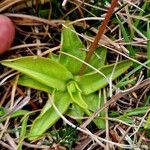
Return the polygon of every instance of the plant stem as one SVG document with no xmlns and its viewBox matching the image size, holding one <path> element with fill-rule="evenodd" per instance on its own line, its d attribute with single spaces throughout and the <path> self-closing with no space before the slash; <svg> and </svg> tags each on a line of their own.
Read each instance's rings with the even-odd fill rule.
<svg viewBox="0 0 150 150">
<path fill-rule="evenodd" d="M 113 13 L 116 6 L 117 6 L 118 2 L 118 0 L 112 0 L 111 5 L 111 6 L 108 11 L 105 17 L 105 18 L 99 28 L 98 33 L 97 33 L 93 42 L 90 46 L 85 59 L 85 62 L 89 62 L 91 57 L 92 57 L 92 56 L 94 52 L 97 47 L 98 43 L 100 40 L 106 28 L 111 16 L 112 16 Z M 82 75 L 86 69 L 88 67 L 84 64 L 83 64 L 80 70 L 80 75 Z"/>
</svg>

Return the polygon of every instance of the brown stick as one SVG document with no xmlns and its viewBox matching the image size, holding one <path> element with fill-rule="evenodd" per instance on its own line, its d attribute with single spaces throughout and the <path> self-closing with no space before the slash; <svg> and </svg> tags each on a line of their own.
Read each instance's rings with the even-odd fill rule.
<svg viewBox="0 0 150 150">
<path fill-rule="evenodd" d="M 114 10 L 118 3 L 118 0 L 112 0 L 111 5 L 111 6 L 108 11 L 105 17 L 105 18 L 102 23 L 100 27 L 99 28 L 97 35 L 95 37 L 94 42 L 90 45 L 89 50 L 87 53 L 85 60 L 85 62 L 89 62 L 90 59 L 94 52 L 97 47 L 98 43 L 100 40 L 104 32 L 109 21 L 111 16 L 112 16 Z M 83 64 L 80 70 L 80 75 L 82 75 L 86 69 L 88 67 L 84 64 Z"/>
</svg>

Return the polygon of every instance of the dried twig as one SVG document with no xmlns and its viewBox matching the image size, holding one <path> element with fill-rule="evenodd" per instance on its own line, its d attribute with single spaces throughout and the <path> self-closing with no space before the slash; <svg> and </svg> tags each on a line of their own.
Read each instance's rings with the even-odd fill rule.
<svg viewBox="0 0 150 150">
<path fill-rule="evenodd" d="M 148 86 L 150 83 L 150 78 L 148 78 L 144 80 L 137 84 L 133 87 L 129 89 L 122 91 L 121 91 L 115 95 L 111 97 L 111 99 L 105 103 L 103 107 L 99 109 L 94 113 L 93 113 L 89 119 L 84 122 L 81 126 L 81 128 L 86 128 L 86 127 L 98 114 L 106 108 L 110 106 L 111 104 L 115 102 L 119 99 L 126 95 L 131 93 L 145 86 Z"/>
<path fill-rule="evenodd" d="M 104 20 L 99 28 L 98 32 L 94 40 L 94 42 L 90 45 L 89 50 L 86 56 L 85 61 L 85 62 L 89 62 L 90 59 L 98 45 L 99 42 L 103 34 L 110 19 L 110 17 L 111 17 L 116 6 L 117 6 L 118 0 L 112 0 L 111 6 L 108 11 L 106 15 Z M 87 67 L 85 64 L 83 64 L 80 70 L 80 74 L 83 74 Z"/>
</svg>

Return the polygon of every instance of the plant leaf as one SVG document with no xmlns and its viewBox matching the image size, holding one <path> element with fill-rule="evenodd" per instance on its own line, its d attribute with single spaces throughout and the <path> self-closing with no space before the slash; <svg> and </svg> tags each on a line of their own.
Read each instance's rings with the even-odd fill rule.
<svg viewBox="0 0 150 150">
<path fill-rule="evenodd" d="M 72 101 L 77 104 L 82 108 L 84 109 L 88 109 L 86 108 L 88 107 L 86 103 L 83 99 L 81 93 L 81 91 L 78 86 L 76 82 L 74 81 L 70 81 L 67 85 L 67 89 Z"/>
<path fill-rule="evenodd" d="M 44 91 L 48 93 L 52 93 L 53 89 L 50 87 L 37 81 L 38 80 L 35 80 L 26 75 L 22 75 L 19 77 L 18 84 L 23 86 L 28 87 L 42 91 Z"/>
<path fill-rule="evenodd" d="M 48 54 L 50 55 L 48 57 L 52 60 L 58 63 L 59 63 L 59 55 L 56 54 L 52 52 Z"/>
<path fill-rule="evenodd" d="M 128 35 L 128 34 L 126 30 L 126 29 L 117 15 L 116 16 L 116 17 L 118 21 L 122 34 L 124 39 L 126 43 L 131 43 L 131 39 L 129 37 L 132 37 L 131 33 L 128 37 Z M 127 49 L 129 50 L 129 55 L 133 57 L 135 57 L 135 55 L 136 53 L 131 44 L 129 45 L 127 45 Z"/>
<path fill-rule="evenodd" d="M 117 119 L 125 122 L 130 124 L 134 124 L 134 121 L 132 117 L 124 116 L 120 116 L 122 117 L 118 117 Z"/>
<path fill-rule="evenodd" d="M 148 39 L 147 44 L 147 57 L 149 61 L 150 59 L 150 21 L 148 21 L 147 24 L 147 41 Z M 147 76 L 150 77 L 150 70 L 148 68 L 147 72 Z M 149 62 L 148 67 L 150 67 L 150 63 Z"/>
<path fill-rule="evenodd" d="M 18 117 L 23 116 L 29 113 L 29 111 L 20 109 L 21 110 L 18 110 L 16 111 L 11 114 L 10 113 L 10 118 L 14 118 Z M 0 108 L 0 122 L 2 122 L 6 120 L 8 118 L 6 117 L 3 118 L 3 117 L 7 112 L 7 110 L 5 108 L 1 107 Z"/>
<path fill-rule="evenodd" d="M 99 103 L 99 97 L 97 93 L 93 93 L 88 95 L 83 95 L 84 100 L 85 99 L 87 106 L 88 104 L 88 109 L 93 112 L 95 112 L 99 106 L 100 101 Z"/>
<path fill-rule="evenodd" d="M 72 25 L 68 26 L 67 28 L 63 28 L 61 35 L 61 51 L 68 53 L 76 57 L 82 59 L 80 60 L 84 60 L 86 53 L 86 52 L 82 50 L 86 48 L 85 47 L 84 45 L 78 36 L 75 32 L 76 32 Z M 60 54 L 60 58 L 59 62 L 65 66 L 66 66 L 66 67 L 71 73 L 75 75 L 78 74 L 79 71 L 82 65 L 82 63 L 76 60 L 75 59 L 62 54 Z"/>
<path fill-rule="evenodd" d="M 27 130 L 27 124 L 29 116 L 25 116 L 23 119 L 21 128 L 19 140 L 17 148 L 17 150 L 22 150 L 22 143 L 25 138 Z"/>
<path fill-rule="evenodd" d="M 98 47 L 95 51 L 90 60 L 89 64 L 96 68 L 100 68 L 104 66 L 106 60 L 107 50 L 106 48 L 102 47 Z M 87 66 L 86 73 L 90 73 L 89 72 L 93 71 L 93 69 L 88 67 Z"/>
<path fill-rule="evenodd" d="M 100 74 L 96 72 L 91 72 L 93 73 L 86 74 L 82 76 L 77 76 L 76 79 L 81 90 L 85 95 L 90 94 L 100 89 L 101 88 L 106 87 L 104 86 L 108 85 L 108 81 Z M 132 62 L 127 60 L 125 61 L 120 62 L 116 65 L 115 70 L 112 77 L 113 81 L 115 79 L 125 72 L 132 64 Z M 115 64 L 112 64 L 101 68 L 100 70 L 108 79 L 111 76 L 112 72 L 113 69 Z"/>
<path fill-rule="evenodd" d="M 99 97 L 99 94 L 97 93 L 93 93 L 88 95 L 84 95 L 83 97 L 85 100 L 88 106 L 88 111 L 89 109 L 88 113 L 86 110 L 85 113 L 89 116 L 91 116 L 98 108 L 103 107 L 104 101 L 104 97 L 101 92 L 99 93 L 101 93 Z M 96 118 L 95 117 L 93 121 L 98 128 L 100 129 L 105 128 L 105 111 L 101 111 L 97 117 Z"/>
<path fill-rule="evenodd" d="M 77 118 L 75 120 L 79 122 L 80 123 L 81 123 L 83 115 L 84 115 L 84 110 L 80 107 L 78 107 L 80 106 L 74 103 L 71 105 L 71 108 L 70 106 L 67 112 L 67 114 L 70 118 L 71 117 Z"/>
<path fill-rule="evenodd" d="M 40 57 L 34 56 L 30 56 L 26 57 L 23 57 L 15 59 L 7 60 L 2 61 L 1 63 L 6 66 L 17 70 L 22 73 L 25 74 L 31 78 L 32 78 L 43 84 L 61 91 L 65 90 L 65 84 L 68 80 L 73 78 L 72 74 L 63 66 L 62 65 L 47 58 Z"/>
<path fill-rule="evenodd" d="M 141 116 L 142 114 L 142 117 L 144 113 L 145 114 L 148 110 L 150 107 L 148 106 L 144 106 L 146 107 L 140 107 L 128 110 L 124 111 L 124 114 L 121 116 L 138 116 L 136 115 Z"/>
<path fill-rule="evenodd" d="M 134 122 L 132 116 L 142 116 L 148 111 L 150 107 L 148 106 L 143 106 L 145 107 L 140 107 L 126 110 L 122 112 L 122 115 L 116 114 L 118 115 L 113 118 L 116 118 L 120 120 L 124 121 L 128 123 L 132 123 L 133 125 Z M 114 117 L 111 115 L 110 115 L 110 116 Z"/>
<path fill-rule="evenodd" d="M 150 128 L 150 115 L 148 115 L 148 117 L 145 124 L 144 123 L 144 128 L 145 130 L 149 130 Z"/>
<path fill-rule="evenodd" d="M 46 112 L 44 107 L 43 110 L 44 108 L 44 114 L 42 111 L 41 113 L 34 121 L 33 123 L 29 134 L 28 137 L 29 140 L 34 140 L 38 138 L 48 129 L 57 121 L 60 117 L 53 107 L 50 107 Z M 60 113 L 61 112 L 63 114 L 65 113 L 69 106 L 71 102 L 70 101 L 70 96 L 66 93 L 57 92 L 54 97 L 54 102 L 56 106 Z"/>
<path fill-rule="evenodd" d="M 0 117 L 4 115 L 6 114 L 4 113 L 8 112 L 4 109 L 6 108 L 0 107 Z"/>
</svg>

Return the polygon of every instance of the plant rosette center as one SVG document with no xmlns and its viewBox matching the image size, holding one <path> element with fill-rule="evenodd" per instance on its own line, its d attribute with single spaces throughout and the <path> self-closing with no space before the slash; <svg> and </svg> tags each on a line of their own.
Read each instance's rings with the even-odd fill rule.
<svg viewBox="0 0 150 150">
<path fill-rule="evenodd" d="M 67 90 L 71 98 L 71 100 L 82 108 L 84 109 L 88 108 L 88 107 L 85 101 L 82 97 L 82 92 L 78 85 L 76 81 L 71 80 L 71 82 L 70 80 L 67 84 Z"/>
</svg>

